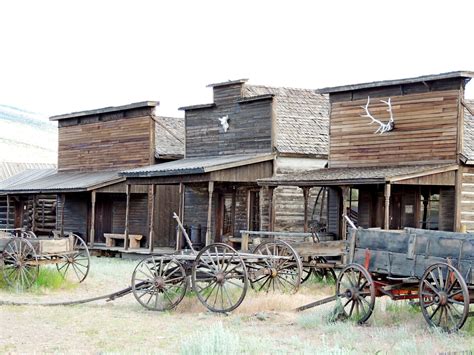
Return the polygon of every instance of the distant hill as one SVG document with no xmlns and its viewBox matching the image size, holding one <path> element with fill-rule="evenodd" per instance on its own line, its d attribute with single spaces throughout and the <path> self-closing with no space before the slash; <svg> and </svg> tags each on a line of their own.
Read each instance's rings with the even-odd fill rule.
<svg viewBox="0 0 474 355">
<path fill-rule="evenodd" d="M 18 108 L 6 105 L 0 105 L 0 162 L 17 162 L 40 163 L 57 163 L 57 132 L 56 123 L 51 122 L 45 116 Z"/>
</svg>

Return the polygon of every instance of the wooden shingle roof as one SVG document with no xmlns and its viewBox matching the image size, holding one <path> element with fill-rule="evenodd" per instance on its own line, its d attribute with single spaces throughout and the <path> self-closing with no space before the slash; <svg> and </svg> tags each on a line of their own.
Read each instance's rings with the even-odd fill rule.
<svg viewBox="0 0 474 355">
<path fill-rule="evenodd" d="M 470 100 L 464 99 L 464 127 L 463 134 L 464 132 L 463 139 L 463 154 L 469 162 L 474 160 L 474 100 Z"/>
<path fill-rule="evenodd" d="M 307 89 L 281 88 L 251 85 L 244 85 L 242 94 L 243 98 L 264 97 L 267 95 L 273 95 L 275 104 L 276 122 L 276 136 L 275 145 L 278 152 L 290 154 L 305 154 L 326 157 L 328 153 L 329 135 L 329 101 L 327 95 L 319 94 L 312 90 Z"/>
<path fill-rule="evenodd" d="M 158 159 L 178 159 L 183 158 L 184 154 L 185 140 L 184 118 L 173 117 L 155 116 L 155 157 Z"/>
</svg>

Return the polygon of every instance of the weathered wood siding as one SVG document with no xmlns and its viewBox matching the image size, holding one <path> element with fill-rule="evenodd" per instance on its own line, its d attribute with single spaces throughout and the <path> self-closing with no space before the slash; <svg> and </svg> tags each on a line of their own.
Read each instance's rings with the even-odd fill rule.
<svg viewBox="0 0 474 355">
<path fill-rule="evenodd" d="M 100 170 L 118 170 L 154 164 L 154 121 L 150 118 L 150 110 L 135 110 L 128 112 L 120 112 L 106 115 L 90 116 L 59 121 L 58 170 L 79 170 L 83 171 Z"/>
<path fill-rule="evenodd" d="M 448 90 L 417 93 L 407 93 L 403 95 L 387 92 L 385 96 L 375 98 L 377 92 L 354 92 L 352 98 L 345 101 L 339 97 L 331 103 L 330 134 L 330 144 L 329 167 L 338 167 L 376 166 L 393 165 L 456 163 L 457 153 L 458 105 L 459 90 Z M 366 113 L 361 106 L 365 106 L 369 93 L 371 97 L 369 109 L 372 115 L 384 122 L 388 122 L 389 116 L 386 104 L 379 102 L 391 98 L 395 127 L 393 131 L 382 134 L 374 134 L 378 124 L 370 124 L 370 118 L 360 116 Z"/>
<path fill-rule="evenodd" d="M 267 153 L 272 153 L 272 99 L 242 103 L 236 102 L 240 99 L 241 85 L 231 85 L 214 89 L 215 107 L 195 110 L 186 110 L 186 158 L 236 154 Z M 229 119 L 229 128 L 226 133 L 217 119 L 227 115 Z"/>
<path fill-rule="evenodd" d="M 89 215 L 90 203 L 90 194 L 84 193 L 79 193 L 77 194 L 68 194 L 66 197 L 64 207 L 64 231 L 71 231 L 75 233 L 89 241 L 89 232 L 88 228 L 90 225 Z M 61 230 L 61 221 L 62 201 L 59 195 L 57 199 L 56 218 L 56 230 Z"/>
<path fill-rule="evenodd" d="M 462 178 L 461 201 L 461 224 L 464 224 L 466 227 L 468 232 L 474 232 L 474 168 L 470 167 L 463 167 L 462 172 Z"/>
<path fill-rule="evenodd" d="M 340 239 L 341 238 L 340 233 L 340 228 L 341 208 L 341 193 L 340 189 L 330 187 L 328 190 L 328 198 L 327 202 L 328 206 L 328 223 L 327 232 L 333 234 Z"/>
</svg>

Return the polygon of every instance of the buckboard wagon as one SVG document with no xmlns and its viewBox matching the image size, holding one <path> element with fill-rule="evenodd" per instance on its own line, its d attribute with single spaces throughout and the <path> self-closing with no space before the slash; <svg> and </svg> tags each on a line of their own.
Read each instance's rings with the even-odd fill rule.
<svg viewBox="0 0 474 355">
<path fill-rule="evenodd" d="M 472 270 L 474 263 L 474 235 L 459 233 L 434 231 L 408 228 L 402 231 L 393 231 L 362 229 L 352 229 L 350 233 L 347 263 L 341 270 L 337 279 L 335 296 L 298 308 L 302 310 L 334 300 L 339 300 L 342 314 L 360 323 L 367 321 L 373 312 L 376 297 L 388 296 L 393 300 L 418 300 L 424 317 L 428 324 L 450 332 L 460 329 L 470 314 L 470 306 L 474 301 L 474 278 Z"/>
<path fill-rule="evenodd" d="M 67 234 L 65 237 L 59 238 L 36 237 L 34 233 L 16 229 L 10 229 L 8 230 L 0 230 L 0 267 L 3 278 L 9 286 L 24 290 L 32 286 L 38 277 L 39 273 L 39 269 L 41 265 L 55 264 L 59 273 L 64 277 L 70 275 L 80 283 L 87 277 L 90 266 L 90 256 L 86 243 L 78 236 L 72 233 Z"/>
</svg>

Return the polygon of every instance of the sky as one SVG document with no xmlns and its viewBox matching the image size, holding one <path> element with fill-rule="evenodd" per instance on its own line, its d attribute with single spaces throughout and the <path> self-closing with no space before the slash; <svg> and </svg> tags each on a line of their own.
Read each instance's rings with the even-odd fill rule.
<svg viewBox="0 0 474 355">
<path fill-rule="evenodd" d="M 159 101 L 158 115 L 183 116 L 178 107 L 212 102 L 212 91 L 206 84 L 248 77 L 250 84 L 318 89 L 324 87 L 401 78 L 459 70 L 474 70 L 473 26 L 469 16 L 474 13 L 474 1 L 370 1 L 366 0 L 338 1 L 219 0 L 170 1 L 87 1 L 27 1 L 0 1 L 0 104 L 10 105 L 49 116 L 59 114 L 149 100 Z M 468 85 L 466 97 L 474 97 L 474 89 Z"/>
</svg>

